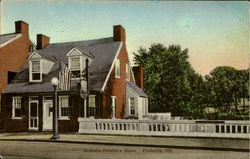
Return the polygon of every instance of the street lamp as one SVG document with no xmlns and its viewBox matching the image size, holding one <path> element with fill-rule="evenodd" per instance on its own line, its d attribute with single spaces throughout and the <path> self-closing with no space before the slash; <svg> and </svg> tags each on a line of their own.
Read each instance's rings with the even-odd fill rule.
<svg viewBox="0 0 250 159">
<path fill-rule="evenodd" d="M 58 132 L 58 120 L 57 113 L 58 115 L 57 104 L 57 87 L 59 83 L 59 81 L 57 77 L 53 77 L 51 81 L 51 83 L 54 87 L 54 98 L 53 113 L 53 137 L 52 135 L 51 139 L 55 139 L 55 140 L 60 138 Z"/>
</svg>

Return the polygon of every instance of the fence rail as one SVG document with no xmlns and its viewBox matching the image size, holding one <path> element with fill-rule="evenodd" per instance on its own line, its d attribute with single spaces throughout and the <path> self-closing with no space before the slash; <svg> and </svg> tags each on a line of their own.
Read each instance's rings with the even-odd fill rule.
<svg viewBox="0 0 250 159">
<path fill-rule="evenodd" d="M 131 135 L 168 136 L 176 136 L 211 137 L 224 137 L 245 138 L 249 138 L 250 127 L 249 121 L 228 121 L 212 122 L 210 121 L 200 122 L 193 120 L 138 120 L 116 119 L 97 119 L 83 118 L 79 118 L 79 133 L 83 133 L 106 134 L 120 134 Z"/>
</svg>

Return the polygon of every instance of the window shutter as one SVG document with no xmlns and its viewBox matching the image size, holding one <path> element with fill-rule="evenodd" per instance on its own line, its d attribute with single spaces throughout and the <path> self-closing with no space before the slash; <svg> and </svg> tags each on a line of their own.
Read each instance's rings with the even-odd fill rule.
<svg viewBox="0 0 250 159">
<path fill-rule="evenodd" d="M 69 99 L 69 116 L 73 116 L 74 114 L 73 106 L 73 102 L 72 98 L 74 97 L 70 96 L 69 95 L 68 101 Z"/>
<path fill-rule="evenodd" d="M 99 117 L 99 113 L 100 101 L 100 97 L 101 96 L 97 95 L 95 97 L 95 116 L 98 117 Z"/>
<path fill-rule="evenodd" d="M 89 117 L 89 104 L 87 104 L 88 101 L 89 103 L 89 95 L 88 98 L 86 101 L 86 108 L 87 112 L 86 111 L 86 116 Z M 87 108 L 87 106 L 88 106 L 88 107 Z"/>
<path fill-rule="evenodd" d="M 21 111 L 20 109 L 21 112 L 20 113 L 22 118 L 25 114 L 24 113 L 24 97 L 21 97 Z"/>
</svg>

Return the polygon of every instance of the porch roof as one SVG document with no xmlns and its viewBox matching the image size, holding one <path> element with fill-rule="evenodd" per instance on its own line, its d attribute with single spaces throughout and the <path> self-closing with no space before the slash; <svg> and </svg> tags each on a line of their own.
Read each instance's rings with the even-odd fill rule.
<svg viewBox="0 0 250 159">
<path fill-rule="evenodd" d="M 127 85 L 131 87 L 140 97 L 143 97 L 148 98 L 148 95 L 140 88 L 134 83 L 129 81 L 126 81 Z"/>
</svg>

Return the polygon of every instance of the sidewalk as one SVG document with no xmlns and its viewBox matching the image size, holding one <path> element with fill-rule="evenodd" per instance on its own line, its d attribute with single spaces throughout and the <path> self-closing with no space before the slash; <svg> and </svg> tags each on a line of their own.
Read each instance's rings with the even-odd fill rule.
<svg viewBox="0 0 250 159">
<path fill-rule="evenodd" d="M 249 139 L 237 139 L 215 138 L 195 138 L 173 137 L 151 137 L 135 136 L 113 135 L 96 135 L 74 134 L 60 134 L 60 139 L 56 140 L 49 140 L 53 133 L 39 132 L 27 132 L 25 133 L 0 133 L 0 141 L 18 141 L 41 142 L 50 142 L 80 144 L 94 144 L 107 145 L 128 146 L 132 146 L 155 147 L 171 148 L 184 149 L 196 149 L 211 150 L 232 151 L 236 151 L 249 152 Z"/>
</svg>

